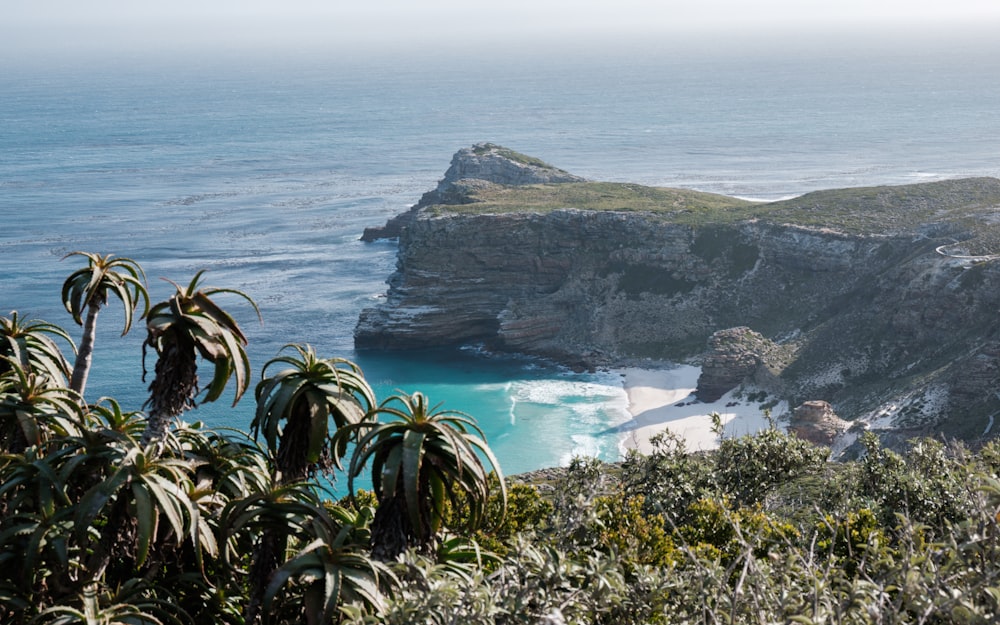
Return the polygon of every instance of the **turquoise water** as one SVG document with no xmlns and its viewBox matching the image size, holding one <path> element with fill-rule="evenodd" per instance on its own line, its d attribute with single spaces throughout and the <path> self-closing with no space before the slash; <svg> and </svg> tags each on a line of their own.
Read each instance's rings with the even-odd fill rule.
<svg viewBox="0 0 1000 625">
<path fill-rule="evenodd" d="M 552 53 L 541 63 L 529 55 L 441 57 L 416 53 L 404 59 L 329 58 L 278 53 L 251 58 L 153 59 L 4 66 L 0 80 L 0 310 L 72 325 L 58 301 L 60 283 L 75 265 L 59 259 L 69 251 L 84 250 L 136 258 L 147 270 L 155 299 L 166 298 L 173 288 L 160 277 L 182 282 L 206 268 L 206 284 L 243 289 L 260 304 L 264 325 L 237 298 L 228 302 L 250 338 L 249 352 L 256 371 L 288 342 L 311 343 L 323 354 L 356 359 L 383 398 L 396 391 L 424 391 L 434 400 L 477 417 L 508 474 L 566 462 L 576 453 L 617 458 L 617 435 L 608 428 L 624 419 L 625 396 L 614 373 L 575 374 L 534 361 L 465 351 L 406 354 L 354 353 L 351 334 L 359 311 L 381 297 L 396 261 L 394 242 L 359 243 L 361 230 L 406 209 L 437 183 L 455 150 L 479 141 L 497 142 L 590 178 L 684 187 L 761 199 L 788 197 L 821 188 L 902 183 L 969 175 L 1000 175 L 1000 43 L 924 42 L 914 46 L 822 50 L 793 54 L 757 50 L 598 50 Z M 110 394 L 136 410 L 146 395 L 141 376 L 141 331 L 119 339 L 121 313 L 112 308 L 103 314 L 89 398 Z M 220 402 L 191 416 L 246 429 L 253 408 L 246 399 L 235 410 Z"/>
<path fill-rule="evenodd" d="M 582 455 L 613 459 L 619 456 L 619 434 L 609 430 L 609 422 L 618 423 L 626 420 L 627 403 L 618 373 L 583 374 L 557 369 L 528 359 L 512 357 L 489 357 L 467 352 L 428 352 L 419 354 L 363 355 L 360 361 L 380 398 L 399 392 L 423 391 L 432 400 L 445 401 L 441 408 L 457 410 L 476 416 L 487 439 L 506 472 L 516 473 L 547 466 L 566 465 L 574 456 Z"/>
</svg>

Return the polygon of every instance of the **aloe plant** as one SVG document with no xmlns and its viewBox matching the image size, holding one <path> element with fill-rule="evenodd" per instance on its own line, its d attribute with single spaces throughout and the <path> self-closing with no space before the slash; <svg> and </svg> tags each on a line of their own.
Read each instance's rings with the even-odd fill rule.
<svg viewBox="0 0 1000 625">
<path fill-rule="evenodd" d="M 373 487 L 379 503 L 372 526 L 372 554 L 380 560 L 393 560 L 410 546 L 426 552 L 433 546 L 437 532 L 442 528 L 446 502 L 455 500 L 457 493 L 464 493 L 468 514 L 466 525 L 469 530 L 478 527 L 484 518 L 491 491 L 487 462 L 497 474 L 502 505 L 506 505 L 506 489 L 497 460 L 486 443 L 482 432 L 471 417 L 461 412 L 438 410 L 440 404 L 431 406 L 423 393 L 390 397 L 374 411 L 395 419 L 384 423 L 364 422 L 346 426 L 338 432 L 338 438 L 349 437 L 357 431 L 363 432 L 352 457 L 349 469 L 349 490 L 354 491 L 353 483 L 370 459 Z"/>
<path fill-rule="evenodd" d="M 55 339 L 63 339 L 75 352 L 76 348 L 68 334 L 58 326 L 44 321 L 19 318 L 17 311 L 12 311 L 9 317 L 0 317 L 0 375 L 11 370 L 14 364 L 45 376 L 52 386 L 66 386 L 66 380 L 70 372 L 69 365 Z"/>
<path fill-rule="evenodd" d="M 334 446 L 329 445 L 333 434 L 339 428 L 362 421 L 376 404 L 374 393 L 357 365 L 345 359 L 319 357 L 310 345 L 287 345 L 299 354 L 279 356 L 264 364 L 264 373 L 277 364 L 287 366 L 271 377 L 265 377 L 256 388 L 257 410 L 251 427 L 255 437 L 262 433 L 269 450 L 277 455 L 277 466 L 283 482 L 292 482 L 304 479 L 317 470 L 340 466 L 340 459 L 346 455 L 348 440 L 342 437 Z"/>
<path fill-rule="evenodd" d="M 145 274 L 137 262 L 128 258 L 115 258 L 111 255 L 103 256 L 93 253 L 76 251 L 63 257 L 82 256 L 88 258 L 88 265 L 72 273 L 65 281 L 62 288 L 62 299 L 64 306 L 77 324 L 83 326 L 84 330 L 74 365 L 70 387 L 83 396 L 91 366 L 96 336 L 96 324 L 99 312 L 107 302 L 109 294 L 114 294 L 122 302 L 125 314 L 122 336 L 128 333 L 132 325 L 134 314 L 143 305 L 142 316 L 149 310 L 149 298 L 145 284 Z M 86 309 L 86 320 L 82 318 Z"/>
<path fill-rule="evenodd" d="M 5 362 L 11 369 L 0 377 L 0 449 L 19 453 L 29 446 L 41 444 L 53 434 L 65 436 L 78 433 L 84 418 L 79 395 L 69 389 L 51 385 L 47 377 L 29 369 L 22 368 L 20 364 L 8 359 L 0 358 L 0 362 Z"/>
<path fill-rule="evenodd" d="M 212 296 L 227 293 L 236 295 L 248 301 L 260 317 L 259 308 L 250 297 L 238 290 L 222 288 L 199 288 L 199 281 L 204 271 L 199 271 L 185 289 L 173 282 L 176 292 L 166 301 L 154 305 L 147 314 L 147 338 L 144 344 L 144 362 L 146 346 L 151 348 L 158 354 L 154 378 L 149 387 L 150 395 L 146 405 L 149 409 L 149 421 L 142 437 L 143 444 L 162 439 L 172 420 L 195 406 L 194 399 L 199 391 L 197 355 L 214 364 L 214 374 L 202 402 L 213 402 L 221 396 L 230 378 L 235 378 L 234 407 L 248 387 L 250 363 L 244 347 L 247 341 L 237 322 L 213 301 Z"/>
</svg>

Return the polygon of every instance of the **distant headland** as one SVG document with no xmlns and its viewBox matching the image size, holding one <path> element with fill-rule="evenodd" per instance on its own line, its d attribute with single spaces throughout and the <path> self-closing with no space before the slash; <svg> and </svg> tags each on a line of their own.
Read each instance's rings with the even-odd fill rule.
<svg viewBox="0 0 1000 625">
<path fill-rule="evenodd" d="M 1000 300 L 1000 180 L 989 178 L 958 179 L 920 184 L 818 191 L 780 202 L 758 203 L 697 191 L 589 181 L 502 146 L 486 143 L 459 150 L 440 184 L 411 209 L 380 227 L 365 230 L 364 240 L 399 237 L 398 267 L 383 303 L 362 312 L 354 336 L 358 348 L 401 349 L 476 343 L 498 350 L 540 355 L 577 367 L 625 366 L 649 359 L 699 363 L 703 368 L 698 393 L 716 394 L 743 385 L 796 406 L 808 401 L 827 401 L 841 418 L 880 432 L 888 439 L 935 433 L 970 440 L 992 437 L 993 415 L 1000 412 L 1000 335 L 996 321 Z"/>
</svg>

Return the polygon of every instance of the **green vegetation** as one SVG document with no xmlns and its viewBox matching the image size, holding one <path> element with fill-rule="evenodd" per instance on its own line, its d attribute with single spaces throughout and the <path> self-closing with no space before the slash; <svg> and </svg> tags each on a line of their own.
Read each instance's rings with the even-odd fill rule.
<svg viewBox="0 0 1000 625">
<path fill-rule="evenodd" d="M 486 185 L 471 192 L 471 203 L 456 205 L 438 205 L 432 209 L 440 213 L 475 214 L 522 212 L 544 213 L 567 208 L 574 208 L 582 210 L 663 213 L 683 223 L 697 222 L 706 218 L 732 220 L 749 216 L 748 209 L 755 205 L 751 202 L 714 194 L 686 190 L 650 187 L 632 184 L 599 182 L 540 184 L 516 186 Z"/>
<path fill-rule="evenodd" d="M 670 274 L 650 267 L 622 262 L 608 264 L 605 270 L 605 274 L 616 273 L 620 275 L 619 282 L 619 288 L 631 298 L 638 299 L 642 293 L 653 293 L 671 296 L 689 293 L 697 286 L 696 282 L 676 278 Z"/>
<path fill-rule="evenodd" d="M 63 258 L 80 255 L 88 258 L 88 266 L 71 274 L 64 283 L 62 293 L 64 306 L 77 324 L 85 327 L 69 387 L 83 396 L 90 369 L 95 339 L 97 317 L 102 307 L 106 304 L 109 293 L 117 296 L 124 306 L 125 320 L 122 336 L 126 335 L 131 327 L 134 315 L 140 305 L 144 303 L 143 316 L 148 311 L 149 303 L 145 285 L 145 277 L 139 265 L 133 260 L 126 258 L 117 258 L 82 252 L 74 252 Z M 87 312 L 86 322 L 82 319 L 85 308 Z"/>
<path fill-rule="evenodd" d="M 395 591 L 384 612 L 366 622 L 407 623 L 609 623 L 994 623 L 1000 615 L 1000 526 L 1000 486 L 995 469 L 1000 446 L 991 444 L 978 454 L 924 440 L 914 442 L 910 453 L 888 457 L 876 445 L 866 460 L 842 465 L 827 464 L 822 450 L 772 429 L 759 436 L 730 439 L 714 454 L 688 454 L 680 440 L 665 434 L 648 457 L 633 453 L 618 467 L 578 458 L 560 477 L 536 481 L 539 494 L 521 500 L 530 520 L 506 545 L 498 560 L 470 571 L 407 555 L 402 561 L 409 576 Z M 907 502 L 907 495 L 947 482 L 959 493 L 953 518 L 938 515 L 919 501 Z M 865 476 L 880 473 L 879 482 Z M 519 514 L 512 504 L 507 514 Z"/>
<path fill-rule="evenodd" d="M 483 455 L 499 474 L 499 466 L 473 419 L 459 412 L 438 410 L 439 406 L 430 406 L 427 397 L 421 393 L 392 397 L 374 410 L 373 417 L 383 413 L 396 418 L 391 422 L 381 423 L 365 420 L 341 428 L 337 435 L 338 441 L 350 440 L 358 433 L 358 446 L 349 468 L 349 484 L 353 492 L 353 481 L 362 471 L 370 458 L 373 488 L 378 504 L 372 523 L 372 553 L 380 560 L 393 560 L 410 547 L 426 553 L 433 547 L 444 520 L 446 500 L 455 502 L 458 493 L 463 493 L 468 530 L 472 531 L 481 526 L 491 492 L 489 474 L 479 455 Z M 505 486 L 501 475 L 498 482 L 501 500 L 506 501 Z"/>
<path fill-rule="evenodd" d="M 257 411 L 251 426 L 255 438 L 262 432 L 270 454 L 275 455 L 281 482 L 292 483 L 314 477 L 318 471 L 328 471 L 334 467 L 340 468 L 340 460 L 346 455 L 348 440 L 344 439 L 331 449 L 330 441 L 333 435 L 329 426 L 332 418 L 334 431 L 364 421 L 366 416 L 376 405 L 374 393 L 355 364 L 343 359 L 319 358 L 312 346 L 289 345 L 299 356 L 278 356 L 264 365 L 263 374 L 275 365 L 287 366 L 271 377 L 265 377 L 256 388 Z"/>
<path fill-rule="evenodd" d="M 990 254 L 1000 252 L 1000 220 L 993 216 L 1000 204 L 1000 179 L 977 178 L 908 185 L 818 191 L 788 200 L 769 203 L 757 203 L 720 195 L 682 189 L 650 187 L 635 184 L 600 182 L 563 183 L 510 186 L 487 184 L 470 188 L 463 204 L 430 206 L 433 214 L 463 214 L 544 213 L 564 209 L 645 213 L 668 222 L 696 226 L 708 226 L 751 220 L 780 224 L 786 223 L 856 235 L 917 234 L 960 241 L 962 250 L 971 254 Z M 752 265 L 756 250 L 746 248 L 735 262 L 741 266 Z M 698 243 L 710 259 L 712 254 L 712 241 L 703 240 Z"/>
<path fill-rule="evenodd" d="M 471 416 L 434 407 L 421 393 L 376 401 L 360 370 L 346 360 L 320 357 L 310 346 L 294 344 L 266 364 L 255 393 L 254 435 L 220 431 L 178 419 L 197 396 L 197 357 L 214 365 L 204 399 L 215 399 L 232 378 L 237 401 L 250 384 L 239 325 L 213 299 L 226 293 L 253 302 L 237 290 L 197 288 L 200 275 L 146 315 L 148 342 L 160 354 L 152 394 L 164 394 L 154 406 L 179 405 L 153 437 L 145 435 L 154 416 L 125 411 L 111 398 L 89 404 L 67 384 L 69 367 L 58 345 L 73 345 L 66 333 L 50 323 L 0 317 L 0 623 L 16 625 L 85 625 L 461 623 L 467 625 L 710 623 L 997 623 L 1000 612 L 1000 444 L 993 442 L 976 452 L 934 440 L 913 440 L 905 453 L 887 450 L 870 434 L 861 439 L 866 452 L 857 462 L 830 464 L 826 451 L 772 428 L 756 435 L 724 439 L 715 453 L 692 453 L 672 434 L 658 436 L 649 455 L 632 452 L 617 466 L 580 458 L 544 480 L 521 479 L 508 487 Z M 374 491 L 330 502 L 315 477 L 346 458 L 352 480 L 368 465 L 374 474 Z M 180 343 L 189 348 L 168 367 L 162 354 Z M 143 291 L 130 291 L 133 303 L 145 298 L 145 285 L 129 282 Z"/>
<path fill-rule="evenodd" d="M 833 228 L 843 232 L 859 234 L 907 231 L 920 226 L 936 225 L 939 233 L 956 235 L 967 229 L 971 232 L 996 229 L 996 223 L 982 222 L 982 210 L 995 210 L 1000 203 L 1000 180 L 989 178 L 976 178 L 897 186 L 868 187 L 818 191 L 768 205 L 771 218 L 786 220 L 797 224 Z"/>
<path fill-rule="evenodd" d="M 170 421 L 195 406 L 194 399 L 200 390 L 197 372 L 197 355 L 214 365 L 214 375 L 202 402 L 213 402 L 221 396 L 230 378 L 235 378 L 234 407 L 249 385 L 250 364 L 245 349 L 246 339 L 236 321 L 210 297 L 230 292 L 248 301 L 259 314 L 256 304 L 247 295 L 232 289 L 211 287 L 206 289 L 198 288 L 202 272 L 198 272 L 185 289 L 175 283 L 176 292 L 166 301 L 154 305 L 147 313 L 147 338 L 143 345 L 145 362 L 145 347 L 152 348 L 157 355 L 154 378 L 149 387 L 149 418 L 141 443 L 146 444 L 163 439 Z"/>
<path fill-rule="evenodd" d="M 250 366 L 240 325 L 216 300 L 230 294 L 258 309 L 250 296 L 232 289 L 199 286 L 202 272 L 163 302 L 142 308 L 148 334 L 143 345 L 158 354 L 146 414 L 125 411 L 110 397 L 89 405 L 68 383 L 70 369 L 58 343 L 75 348 L 68 334 L 53 323 L 20 319 L 16 313 L 0 319 L 0 622 L 13 624 L 326 623 L 383 612 L 393 589 L 401 583 L 394 568 L 376 558 L 389 541 L 377 531 L 396 510 L 387 496 L 376 509 L 366 496 L 339 505 L 323 499 L 324 486 L 312 479 L 351 453 L 352 476 L 374 455 L 381 484 L 400 482 L 391 492 L 406 492 L 406 506 L 430 513 L 416 538 L 405 534 L 396 551 L 441 544 L 458 560 L 464 553 L 453 537 L 438 540 L 446 525 L 477 533 L 488 512 L 502 519 L 505 501 L 503 480 L 495 487 L 477 453 L 490 453 L 471 419 L 425 409 L 425 398 L 395 398 L 411 408 L 408 413 L 391 408 L 393 397 L 379 406 L 360 370 L 347 360 L 319 357 L 310 346 L 290 345 L 294 352 L 269 360 L 255 394 L 259 406 L 251 426 L 255 437 L 237 432 L 221 432 L 179 420 L 197 401 L 216 401 L 232 379 L 235 405 L 250 386 Z M 78 323 L 85 309 L 94 313 L 112 291 L 126 304 L 126 332 L 140 303 L 149 303 L 143 272 L 135 261 L 81 253 L 90 263 L 66 280 L 62 296 L 68 311 Z M 442 522 L 447 499 L 460 492 L 465 506 Z M 202 391 L 198 376 L 199 359 L 212 364 L 213 376 Z M 397 448 L 386 433 L 403 432 Z"/>
</svg>

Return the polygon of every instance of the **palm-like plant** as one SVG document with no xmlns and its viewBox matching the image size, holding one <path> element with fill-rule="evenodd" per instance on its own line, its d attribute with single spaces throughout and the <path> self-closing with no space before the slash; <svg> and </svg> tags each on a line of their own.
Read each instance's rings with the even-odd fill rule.
<svg viewBox="0 0 1000 625">
<path fill-rule="evenodd" d="M 13 311 L 10 317 L 0 317 L 0 374 L 10 371 L 14 363 L 25 369 L 46 377 L 52 386 L 66 386 L 66 379 L 69 374 L 69 365 L 54 339 L 64 339 L 75 352 L 76 348 L 69 335 L 61 328 L 53 324 L 37 320 L 25 320 L 19 319 L 17 312 Z"/>
<path fill-rule="evenodd" d="M 147 314 L 149 307 L 149 299 L 145 284 L 145 275 L 137 262 L 128 258 L 115 258 L 111 255 L 103 256 L 91 253 L 76 251 L 64 257 L 79 255 L 88 258 L 88 266 L 75 271 L 65 281 L 62 288 L 62 302 L 76 323 L 84 328 L 71 379 L 70 387 L 83 396 L 92 360 L 96 334 L 96 323 L 99 312 L 107 302 L 109 294 L 114 294 L 124 304 L 125 320 L 122 336 L 128 333 L 131 327 L 134 313 L 144 303 L 142 314 Z M 86 309 L 86 321 L 82 318 Z"/>
<path fill-rule="evenodd" d="M 276 357 L 264 365 L 263 374 L 274 365 L 289 366 L 271 377 L 265 377 L 256 388 L 257 411 L 251 426 L 256 438 L 262 431 L 268 448 L 276 457 L 281 480 L 287 483 L 305 479 L 317 469 L 328 470 L 333 466 L 340 467 L 340 459 L 346 455 L 348 440 L 342 437 L 331 449 L 330 419 L 335 431 L 345 426 L 361 422 L 376 404 L 374 394 L 358 366 L 348 360 L 336 358 L 320 359 L 310 345 L 286 345 L 298 351 L 298 356 L 289 355 Z"/>
<path fill-rule="evenodd" d="M 100 572 L 109 564 L 126 579 L 151 558 L 162 559 L 166 553 L 180 549 L 188 541 L 198 558 L 203 551 L 213 555 L 217 550 L 215 538 L 202 521 L 200 508 L 192 499 L 195 464 L 189 460 L 177 457 L 171 448 L 155 445 L 144 448 L 133 444 L 119 447 L 123 455 L 116 461 L 114 469 L 107 477 L 83 494 L 75 511 L 74 524 L 77 530 L 77 540 L 85 542 L 90 527 L 104 526 L 102 542 L 93 548 L 98 564 L 91 568 Z"/>
<path fill-rule="evenodd" d="M 26 606 L 49 600 L 67 590 L 71 592 L 76 588 L 71 562 L 80 555 L 70 538 L 73 528 L 73 511 L 69 483 L 72 461 L 76 453 L 72 447 L 47 446 L 27 448 L 23 454 L 6 454 L 0 457 L 0 500 L 4 512 L 0 520 L 0 576 L 14 595 L 25 599 Z"/>
<path fill-rule="evenodd" d="M 235 320 L 212 300 L 211 296 L 223 293 L 235 294 L 249 302 L 260 317 L 259 308 L 250 297 L 238 290 L 221 288 L 199 288 L 200 270 L 185 289 L 174 283 L 177 292 L 167 300 L 152 307 L 147 314 L 147 338 L 143 346 L 153 348 L 158 356 L 155 368 L 155 376 L 149 388 L 150 396 L 146 404 L 149 409 L 149 420 L 142 438 L 143 444 L 162 439 L 172 419 L 195 406 L 194 398 L 198 393 L 197 358 L 199 354 L 214 365 L 214 375 L 202 402 L 215 401 L 222 393 L 230 378 L 235 377 L 236 383 L 234 407 L 248 387 L 250 364 L 245 350 L 246 338 Z"/>
<path fill-rule="evenodd" d="M 85 415 L 80 406 L 81 399 L 78 394 L 66 388 L 52 385 L 46 375 L 24 368 L 17 362 L 10 359 L 0 358 L 11 369 L 0 377 L 0 450 L 19 453 L 31 445 L 39 445 L 54 433 L 62 436 L 78 434 Z"/>
<path fill-rule="evenodd" d="M 485 441 L 483 434 L 470 416 L 457 411 L 438 411 L 439 405 L 431 407 L 423 394 L 393 396 L 384 402 L 374 412 L 393 416 L 395 420 L 383 423 L 365 422 L 347 426 L 338 432 L 338 437 L 353 435 L 355 430 L 367 430 L 360 439 L 352 457 L 349 469 L 349 489 L 354 492 L 353 483 L 370 458 L 373 488 L 379 503 L 372 526 L 372 554 L 381 561 L 393 559 L 410 547 L 429 552 L 443 523 L 446 500 L 455 503 L 457 493 L 465 493 L 464 504 L 468 508 L 467 528 L 474 529 L 482 523 L 490 496 L 489 471 L 480 456 L 484 457 L 499 477 L 501 505 L 506 504 L 506 490 L 499 465 Z"/>
<path fill-rule="evenodd" d="M 87 417 L 93 429 L 104 439 L 127 440 L 138 440 L 145 427 L 145 416 L 139 411 L 123 411 L 120 405 L 115 399 L 108 397 L 102 397 L 95 404 L 89 405 Z M 84 432 L 84 437 L 89 433 Z"/>
<path fill-rule="evenodd" d="M 97 583 L 88 584 L 78 596 L 72 598 L 68 605 L 59 605 L 42 610 L 31 622 L 38 625 L 91 625 L 96 623 L 112 625 L 138 624 L 159 625 L 181 625 L 192 621 L 191 617 L 176 605 L 169 596 L 161 597 L 156 595 L 163 590 L 151 587 L 146 580 L 132 579 L 119 586 L 109 588 Z"/>
<path fill-rule="evenodd" d="M 256 493 L 267 489 L 271 482 L 270 463 L 265 452 L 243 432 L 229 434 L 206 428 L 200 423 L 187 425 L 175 431 L 173 439 L 177 447 L 176 454 L 188 460 L 195 466 L 193 499 L 199 504 L 203 514 L 208 513 L 215 517 L 231 500 L 245 498 L 248 493 Z"/>
<path fill-rule="evenodd" d="M 221 535 L 220 546 L 223 563 L 239 569 L 237 560 L 253 550 L 253 557 L 248 576 L 249 596 L 245 611 L 245 623 L 302 621 L 328 623 L 336 607 L 349 602 L 362 607 L 381 606 L 381 584 L 395 580 L 392 573 L 381 564 L 370 560 L 365 552 L 369 537 L 367 526 L 371 519 L 367 511 L 355 512 L 332 504 L 321 502 L 313 486 L 305 482 L 290 484 L 274 484 L 268 489 L 228 503 L 220 518 Z M 260 566 L 262 559 L 282 566 Z M 284 542 L 271 540 L 276 536 L 284 537 Z M 248 541 L 257 543 L 252 548 Z"/>
<path fill-rule="evenodd" d="M 355 364 L 343 359 L 326 359 L 318 357 L 311 346 L 290 345 L 298 354 L 278 356 L 264 365 L 263 375 L 274 365 L 287 366 L 273 376 L 264 378 L 256 388 L 257 411 L 251 426 L 255 437 L 263 433 L 269 452 L 275 456 L 279 483 L 287 484 L 300 482 L 319 469 L 327 472 L 332 466 L 340 467 L 340 459 L 346 454 L 348 439 L 344 437 L 331 444 L 330 419 L 336 432 L 344 426 L 361 422 L 375 405 L 374 393 Z M 279 527 L 272 527 L 265 530 L 254 550 L 255 555 L 250 571 L 252 603 L 248 612 L 250 622 L 257 618 L 257 606 L 264 594 L 267 583 L 283 560 L 284 551 L 288 541 L 288 531 Z"/>
<path fill-rule="evenodd" d="M 284 605 L 294 607 L 292 617 L 305 616 L 305 622 L 311 625 L 331 622 L 338 609 L 347 604 L 364 610 L 384 608 L 383 588 L 399 583 L 387 566 L 368 557 L 353 540 L 353 534 L 357 531 L 359 522 L 358 515 L 337 506 L 331 506 L 309 519 L 310 532 L 316 538 L 303 547 L 275 572 L 265 593 L 264 609 L 269 612 L 274 611 L 275 600 L 283 589 L 287 591 L 297 581 L 297 589 L 301 594 L 301 600 L 284 600 Z"/>
</svg>

